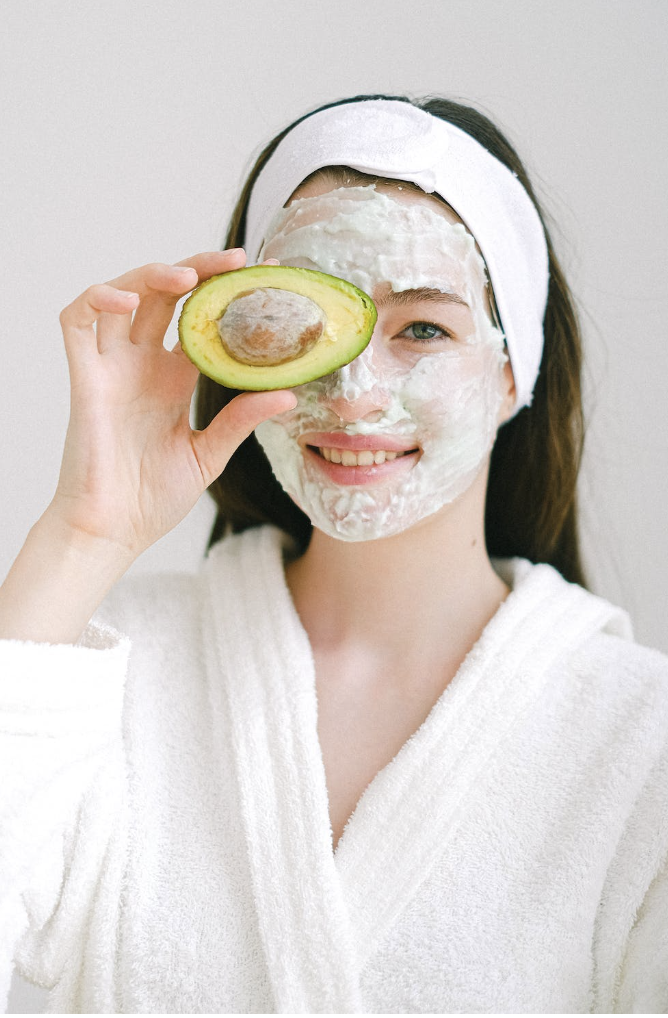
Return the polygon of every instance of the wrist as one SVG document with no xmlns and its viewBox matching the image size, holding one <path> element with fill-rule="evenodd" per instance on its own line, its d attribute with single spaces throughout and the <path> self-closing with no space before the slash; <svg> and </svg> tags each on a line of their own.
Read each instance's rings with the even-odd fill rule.
<svg viewBox="0 0 668 1018">
<path fill-rule="evenodd" d="M 76 643 L 93 615 L 111 588 L 129 567 L 136 556 L 109 541 L 75 530 L 62 521 L 56 512 L 48 510 L 32 528 L 6 579 L 0 588 L 0 638 L 49 643 Z"/>
<path fill-rule="evenodd" d="M 97 571 L 100 578 L 109 577 L 114 582 L 131 566 L 139 554 L 110 539 L 90 533 L 67 522 L 56 508 L 55 503 L 51 504 L 30 530 L 26 544 L 29 544 L 40 550 L 48 549 L 50 555 L 58 555 L 73 565 L 79 563 Z"/>
</svg>

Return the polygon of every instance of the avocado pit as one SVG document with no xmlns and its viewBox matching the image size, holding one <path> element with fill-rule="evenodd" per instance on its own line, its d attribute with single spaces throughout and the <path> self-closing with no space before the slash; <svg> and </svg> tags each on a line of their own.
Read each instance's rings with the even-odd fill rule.
<svg viewBox="0 0 668 1018">
<path fill-rule="evenodd" d="M 326 317 L 322 308 L 310 298 L 292 291 L 270 287 L 259 287 L 242 293 L 230 302 L 217 323 L 222 344 L 229 355 L 240 363 L 257 366 L 270 366 L 282 364 L 303 356 L 318 342 L 326 326 Z"/>
</svg>

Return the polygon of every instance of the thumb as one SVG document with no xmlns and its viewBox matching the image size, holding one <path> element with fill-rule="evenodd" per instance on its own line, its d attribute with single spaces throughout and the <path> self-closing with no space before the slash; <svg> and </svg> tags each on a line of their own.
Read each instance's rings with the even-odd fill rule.
<svg viewBox="0 0 668 1018">
<path fill-rule="evenodd" d="M 276 391 L 248 392 L 237 396 L 226 405 L 203 431 L 195 432 L 193 436 L 193 445 L 206 487 L 219 476 L 238 447 L 262 421 L 292 409 L 297 405 L 297 399 L 290 390 L 274 390 Z"/>
</svg>

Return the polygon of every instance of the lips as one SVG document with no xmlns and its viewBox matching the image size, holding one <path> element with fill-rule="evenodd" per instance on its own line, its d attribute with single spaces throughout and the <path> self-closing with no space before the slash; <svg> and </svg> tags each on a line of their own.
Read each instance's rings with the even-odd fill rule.
<svg viewBox="0 0 668 1018">
<path fill-rule="evenodd" d="M 398 452 L 410 451 L 416 448 L 416 443 L 386 435 L 352 435 L 342 432 L 306 432 L 300 436 L 299 441 L 302 446 L 324 447 L 350 450 L 354 451 L 367 450 L 382 450 Z"/>
<path fill-rule="evenodd" d="M 414 445 L 409 447 L 405 441 L 387 436 L 373 436 L 349 435 L 342 433 L 308 433 L 300 437 L 299 442 L 304 450 L 307 461 L 337 484 L 348 485 L 362 485 L 384 481 L 410 470 L 420 457 L 421 451 Z"/>
<path fill-rule="evenodd" d="M 406 452 L 400 452 L 383 449 L 376 450 L 370 449 L 359 450 L 345 449 L 334 447 L 312 447 L 322 455 L 325 460 L 336 463 L 340 463 L 346 466 L 369 466 L 381 464 L 407 454 Z"/>
</svg>

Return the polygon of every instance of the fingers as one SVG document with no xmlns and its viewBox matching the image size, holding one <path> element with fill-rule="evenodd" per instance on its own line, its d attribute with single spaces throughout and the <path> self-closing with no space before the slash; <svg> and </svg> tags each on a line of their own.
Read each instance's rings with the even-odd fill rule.
<svg viewBox="0 0 668 1018">
<path fill-rule="evenodd" d="M 176 305 L 184 294 L 215 274 L 231 271 L 245 266 L 245 253 L 241 248 L 228 251 L 199 254 L 178 263 L 174 266 L 145 266 L 149 271 L 144 278 L 147 288 L 135 315 L 129 338 L 133 343 L 163 343 L 165 333 L 172 319 Z"/>
<path fill-rule="evenodd" d="M 292 409 L 297 405 L 297 399 L 291 390 L 276 390 L 274 391 L 245 393 L 236 397 L 222 409 L 206 429 L 193 435 L 193 444 L 206 486 L 212 483 L 223 471 L 229 460 L 242 441 L 249 437 L 258 424 L 269 418 Z"/>
<path fill-rule="evenodd" d="M 167 328 L 172 318 L 177 302 L 189 291 L 198 285 L 199 279 L 196 270 L 191 267 L 180 267 L 162 264 L 152 264 L 144 267 L 141 277 L 137 281 L 137 288 L 141 298 L 133 320 L 124 322 L 105 316 L 100 322 L 98 328 L 98 343 L 101 353 L 116 341 L 131 342 L 138 344 L 161 344 Z"/>
<path fill-rule="evenodd" d="M 97 339 L 95 325 L 104 314 L 112 315 L 118 318 L 127 319 L 138 305 L 140 299 L 138 293 L 116 288 L 109 284 L 98 284 L 90 287 L 60 313 L 60 319 L 69 363 L 72 368 L 77 360 L 89 358 L 98 353 Z"/>
<path fill-rule="evenodd" d="M 187 266 L 195 268 L 201 281 L 205 280 L 218 273 L 244 267 L 246 263 L 246 254 L 242 248 L 202 253 L 175 263 L 179 266 Z"/>
<path fill-rule="evenodd" d="M 172 265 L 161 263 L 153 263 L 136 268 L 110 281 L 109 285 L 138 292 L 143 298 L 155 290 L 164 288 L 163 284 L 168 282 L 170 278 L 176 278 L 179 268 L 193 268 L 200 279 L 204 279 L 218 272 L 228 271 L 232 268 L 242 267 L 245 263 L 245 254 L 243 249 L 234 249 L 226 251 L 210 252 L 198 254 Z"/>
<path fill-rule="evenodd" d="M 60 318 L 68 358 L 106 352 L 117 342 L 162 342 L 167 327 L 173 315 L 175 305 L 183 295 L 207 278 L 217 273 L 243 267 L 246 255 L 241 248 L 229 251 L 198 254 L 174 266 L 158 263 L 149 264 L 126 273 L 104 284 L 97 284 L 90 287 L 62 311 Z"/>
<path fill-rule="evenodd" d="M 177 301 L 189 290 L 197 285 L 197 274 L 192 268 L 181 268 L 157 263 L 143 267 L 141 274 L 129 279 L 130 283 L 134 282 L 136 291 L 140 297 L 140 302 L 136 313 L 151 321 L 151 307 L 155 301 L 170 308 L 170 318 Z M 101 353 L 105 353 L 118 343 L 155 341 L 156 337 L 155 331 L 149 334 L 147 329 L 133 329 L 133 316 L 122 316 L 103 314 L 98 321 L 97 330 L 98 348 Z"/>
</svg>

